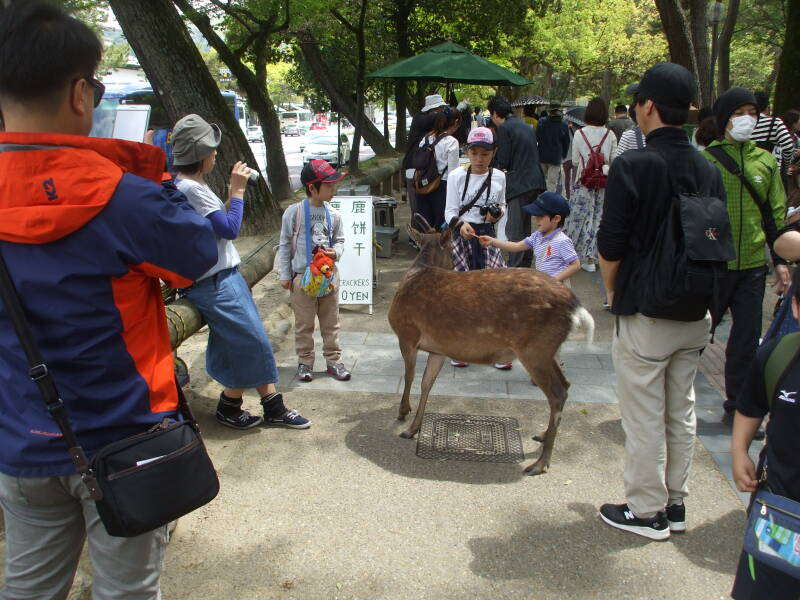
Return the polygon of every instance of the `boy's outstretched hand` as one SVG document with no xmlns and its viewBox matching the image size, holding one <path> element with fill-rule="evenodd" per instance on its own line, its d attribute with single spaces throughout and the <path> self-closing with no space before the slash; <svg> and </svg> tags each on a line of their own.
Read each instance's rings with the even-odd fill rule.
<svg viewBox="0 0 800 600">
<path fill-rule="evenodd" d="M 492 246 L 495 240 L 496 239 L 492 237 L 487 235 L 480 235 L 482 236 L 478 236 L 479 242 L 482 246 L 487 247 Z"/>
</svg>

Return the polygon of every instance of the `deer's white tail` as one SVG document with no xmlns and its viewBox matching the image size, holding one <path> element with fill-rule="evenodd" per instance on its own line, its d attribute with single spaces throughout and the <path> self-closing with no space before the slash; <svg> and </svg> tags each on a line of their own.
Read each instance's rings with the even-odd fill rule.
<svg viewBox="0 0 800 600">
<path fill-rule="evenodd" d="M 595 325 L 594 320 L 590 313 L 582 306 L 578 306 L 576 310 L 572 315 L 573 330 L 576 328 L 580 327 L 584 329 L 586 336 L 586 341 L 590 343 L 593 342 Z"/>
</svg>

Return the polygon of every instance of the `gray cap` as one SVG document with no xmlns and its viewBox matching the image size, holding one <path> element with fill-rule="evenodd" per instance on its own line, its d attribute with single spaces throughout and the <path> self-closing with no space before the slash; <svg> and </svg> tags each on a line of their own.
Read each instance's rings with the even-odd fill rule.
<svg viewBox="0 0 800 600">
<path fill-rule="evenodd" d="M 173 165 L 182 166 L 194 164 L 203 160 L 207 157 L 219 146 L 221 139 L 221 130 L 216 124 L 209 124 L 201 117 L 195 114 L 189 114 L 180 119 L 175 125 L 172 132 L 171 141 L 173 149 Z"/>
</svg>

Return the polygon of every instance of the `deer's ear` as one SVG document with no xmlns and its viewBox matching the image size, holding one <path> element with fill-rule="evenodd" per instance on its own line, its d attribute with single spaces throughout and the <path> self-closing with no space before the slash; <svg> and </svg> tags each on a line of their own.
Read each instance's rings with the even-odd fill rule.
<svg viewBox="0 0 800 600">
<path fill-rule="evenodd" d="M 406 225 L 406 230 L 408 234 L 409 238 L 419 245 L 421 244 L 421 233 L 409 225 Z"/>
</svg>

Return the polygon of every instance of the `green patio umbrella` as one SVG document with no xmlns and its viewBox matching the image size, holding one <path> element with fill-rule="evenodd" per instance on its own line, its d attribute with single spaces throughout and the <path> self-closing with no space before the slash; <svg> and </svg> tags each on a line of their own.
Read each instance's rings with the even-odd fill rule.
<svg viewBox="0 0 800 600">
<path fill-rule="evenodd" d="M 480 85 L 509 85 L 518 86 L 530 84 L 533 82 L 507 69 L 482 58 L 453 42 L 446 42 L 433 47 L 418 55 L 401 61 L 370 73 L 367 77 L 375 79 L 402 79 L 445 82 L 456 82 Z"/>
</svg>

